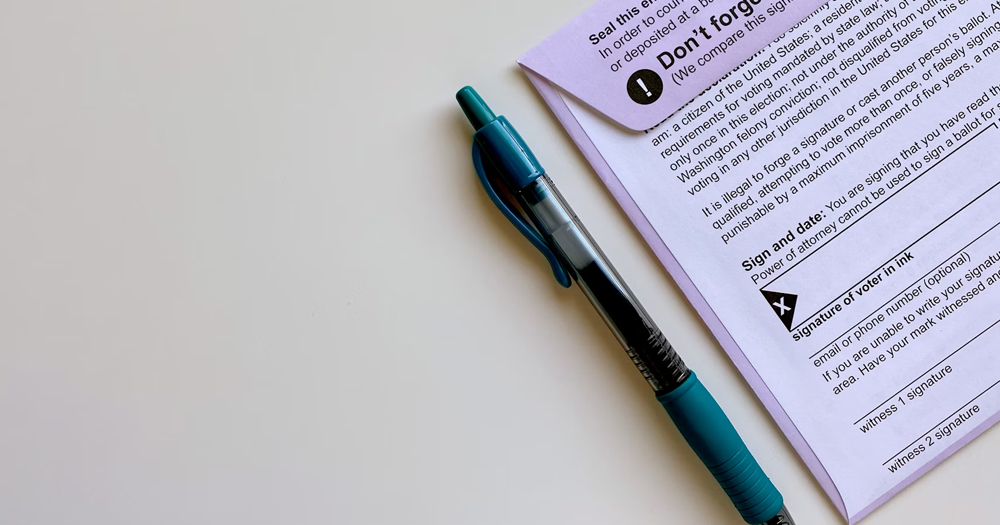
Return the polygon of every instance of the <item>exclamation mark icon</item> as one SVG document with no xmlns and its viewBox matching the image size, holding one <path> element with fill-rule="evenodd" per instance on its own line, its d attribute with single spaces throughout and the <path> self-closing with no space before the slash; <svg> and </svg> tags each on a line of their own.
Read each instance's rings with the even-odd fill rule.
<svg viewBox="0 0 1000 525">
<path fill-rule="evenodd" d="M 640 88 L 644 91 L 648 98 L 653 96 L 651 92 L 646 86 L 642 79 L 637 77 L 636 82 Z"/>
<path fill-rule="evenodd" d="M 661 77 L 654 71 L 647 69 L 643 69 L 635 72 L 631 75 L 625 85 L 629 97 L 634 102 L 641 105 L 649 105 L 654 103 L 659 99 L 663 92 L 663 82 Z"/>
</svg>

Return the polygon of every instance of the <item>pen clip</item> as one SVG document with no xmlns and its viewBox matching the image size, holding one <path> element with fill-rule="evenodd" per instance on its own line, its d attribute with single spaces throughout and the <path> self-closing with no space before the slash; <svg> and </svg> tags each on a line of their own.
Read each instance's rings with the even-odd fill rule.
<svg viewBox="0 0 1000 525">
<path fill-rule="evenodd" d="M 473 140 L 472 149 L 472 160 L 480 182 L 490 199 L 510 222 L 514 225 L 535 248 L 539 250 L 549 263 L 556 281 L 562 286 L 567 288 L 571 286 L 571 281 L 560 260 L 537 231 L 530 225 L 515 211 L 510 206 L 514 203 L 509 203 L 497 192 L 487 174 L 483 163 L 481 147 L 478 141 Z"/>
</svg>

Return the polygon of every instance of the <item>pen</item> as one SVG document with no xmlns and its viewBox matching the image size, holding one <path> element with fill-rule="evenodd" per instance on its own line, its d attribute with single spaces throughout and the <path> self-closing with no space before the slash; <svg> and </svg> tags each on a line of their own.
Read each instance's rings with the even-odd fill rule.
<svg viewBox="0 0 1000 525">
<path fill-rule="evenodd" d="M 723 411 L 695 374 L 685 364 L 628 288 L 560 194 L 528 147 L 505 117 L 495 115 L 473 88 L 465 87 L 458 92 L 456 98 L 475 130 L 471 158 L 480 181 L 492 201 L 522 234 L 546 257 L 558 282 L 567 288 L 574 279 L 616 336 L 688 443 L 720 484 L 747 523 L 773 525 L 794 525 L 780 494 L 764 473 Z"/>
</svg>

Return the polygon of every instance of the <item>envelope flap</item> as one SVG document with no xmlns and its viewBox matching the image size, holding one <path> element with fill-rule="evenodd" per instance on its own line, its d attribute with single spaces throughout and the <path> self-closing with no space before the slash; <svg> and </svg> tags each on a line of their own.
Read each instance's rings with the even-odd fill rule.
<svg viewBox="0 0 1000 525">
<path fill-rule="evenodd" d="M 826 3 L 821 0 L 602 0 L 518 60 L 521 65 L 530 69 L 618 123 L 633 130 L 644 130 L 654 127 L 718 81 L 734 69 L 797 24 Z M 777 49 L 783 55 L 808 52 L 814 42 L 790 40 Z M 836 12 L 817 11 L 814 30 L 806 33 L 820 35 L 832 21 L 823 20 Z M 718 100 L 725 102 L 725 85 Z"/>
</svg>

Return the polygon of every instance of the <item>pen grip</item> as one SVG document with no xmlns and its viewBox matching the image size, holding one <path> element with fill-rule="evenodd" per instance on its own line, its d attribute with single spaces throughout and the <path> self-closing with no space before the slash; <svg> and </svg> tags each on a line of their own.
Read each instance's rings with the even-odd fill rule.
<svg viewBox="0 0 1000 525">
<path fill-rule="evenodd" d="M 782 496 L 764 473 L 719 405 L 693 372 L 681 386 L 670 392 L 657 397 L 685 439 L 720 484 L 747 523 L 756 524 L 763 523 L 777 515 L 783 504 Z"/>
</svg>

